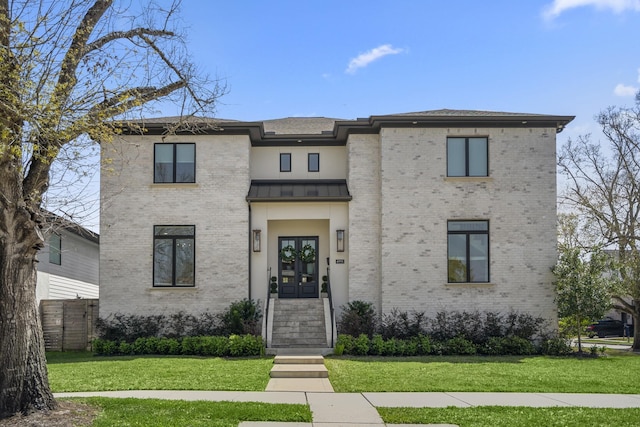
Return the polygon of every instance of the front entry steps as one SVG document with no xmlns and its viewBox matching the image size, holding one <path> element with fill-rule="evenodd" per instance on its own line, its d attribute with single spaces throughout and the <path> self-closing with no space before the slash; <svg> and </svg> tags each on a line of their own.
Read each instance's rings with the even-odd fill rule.
<svg viewBox="0 0 640 427">
<path fill-rule="evenodd" d="M 279 355 L 274 358 L 274 365 L 270 373 L 271 378 L 267 386 L 266 391 L 291 391 L 314 392 L 332 392 L 334 391 L 328 379 L 328 371 L 324 365 L 324 357 L 317 355 L 297 355 L 283 356 Z"/>
<path fill-rule="evenodd" d="M 272 311 L 273 315 L 272 326 L 270 337 L 271 343 L 270 347 L 279 348 L 321 348 L 327 346 L 326 325 L 323 300 L 318 298 L 300 299 L 281 299 L 272 299 L 273 307 Z"/>
</svg>

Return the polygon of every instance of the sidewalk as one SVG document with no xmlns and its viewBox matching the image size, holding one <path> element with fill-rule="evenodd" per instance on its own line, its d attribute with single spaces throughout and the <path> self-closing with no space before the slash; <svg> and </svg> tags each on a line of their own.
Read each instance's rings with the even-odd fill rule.
<svg viewBox="0 0 640 427">
<path fill-rule="evenodd" d="M 79 397 L 143 398 L 186 400 L 279 403 L 309 405 L 313 416 L 313 423 L 285 423 L 290 427 L 379 427 L 385 425 L 375 407 L 432 407 L 513 406 L 544 407 L 636 408 L 640 408 L 640 394 L 584 394 L 562 393 L 487 393 L 453 392 L 383 393 L 337 393 L 315 392 L 262 392 L 188 391 L 141 390 L 134 391 L 81 392 L 77 393 L 54 393 L 54 398 Z M 273 427 L 284 423 L 252 422 L 242 422 L 239 427 Z M 401 427 L 390 424 L 386 427 Z"/>
</svg>

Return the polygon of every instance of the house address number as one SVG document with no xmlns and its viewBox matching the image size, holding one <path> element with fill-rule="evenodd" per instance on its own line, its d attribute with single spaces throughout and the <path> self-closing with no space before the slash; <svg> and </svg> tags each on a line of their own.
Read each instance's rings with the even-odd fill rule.
<svg viewBox="0 0 640 427">
<path fill-rule="evenodd" d="M 345 262 L 345 260 L 343 259 L 337 259 L 335 260 L 336 264 L 344 264 Z"/>
</svg>

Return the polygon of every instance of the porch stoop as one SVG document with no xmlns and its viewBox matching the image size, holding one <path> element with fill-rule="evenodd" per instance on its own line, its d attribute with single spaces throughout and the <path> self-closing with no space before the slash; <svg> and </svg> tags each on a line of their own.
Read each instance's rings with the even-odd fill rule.
<svg viewBox="0 0 640 427">
<path fill-rule="evenodd" d="M 270 349 L 300 349 L 315 350 L 311 353 L 307 350 L 306 354 L 326 354 L 326 352 L 318 353 L 315 349 L 324 349 L 328 347 L 324 304 L 323 299 L 310 298 L 306 299 L 273 299 L 273 317 L 270 338 Z M 278 350 L 276 354 L 283 354 Z"/>
</svg>

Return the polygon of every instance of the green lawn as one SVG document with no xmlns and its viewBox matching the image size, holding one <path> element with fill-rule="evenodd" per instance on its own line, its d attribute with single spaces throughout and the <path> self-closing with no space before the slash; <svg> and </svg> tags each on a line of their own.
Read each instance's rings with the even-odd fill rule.
<svg viewBox="0 0 640 427">
<path fill-rule="evenodd" d="M 640 385 L 637 381 L 640 375 L 640 357 L 630 354 L 596 358 L 562 358 L 542 356 L 520 357 L 443 356 L 399 358 L 348 357 L 324 359 L 330 373 L 330 380 L 336 392 L 432 392 L 436 391 L 499 392 L 559 392 L 582 393 L 640 393 Z"/>
<path fill-rule="evenodd" d="M 237 427 L 240 421 L 306 422 L 311 422 L 311 413 L 308 405 L 270 404 L 251 402 L 223 402 L 179 401 L 148 399 L 130 399 L 88 398 L 77 400 L 102 409 L 101 413 L 93 423 L 93 427 L 121 426 L 154 427 L 178 427 L 182 426 L 197 427 Z"/>
<path fill-rule="evenodd" d="M 401 423 L 414 424 L 418 423 L 455 424 L 461 427 L 541 427 L 587 427 L 598 426 L 635 427 L 640 425 L 640 409 L 636 408 L 626 409 L 578 408 L 538 408 L 516 407 L 490 407 L 454 408 L 377 408 L 384 421 L 388 423 Z"/>
<path fill-rule="evenodd" d="M 332 385 L 337 392 L 392 391 L 471 391 L 640 393 L 637 379 L 640 372 L 640 357 L 629 353 L 620 354 L 596 359 L 559 358 L 539 356 L 525 357 L 436 357 L 386 358 L 329 357 L 325 359 Z M 54 392 L 149 389 L 200 390 L 234 390 L 263 391 L 268 381 L 273 358 L 230 359 L 187 357 L 94 357 L 88 353 L 48 353 L 47 358 L 51 386 Z M 257 403 L 193 402 L 146 399 L 122 399 L 93 398 L 79 400 L 101 408 L 101 412 L 93 427 L 120 425 L 151 426 L 237 426 L 240 421 L 311 422 L 311 413 L 307 405 L 277 405 Z M 640 426 L 640 409 L 538 408 L 478 407 L 474 408 L 377 408 L 385 421 L 391 423 L 453 423 L 462 427 L 501 426 L 624 426 Z"/>
<path fill-rule="evenodd" d="M 207 390 L 264 391 L 269 379 L 269 372 L 273 363 L 273 358 L 225 359 L 219 358 L 177 357 L 155 357 L 149 356 L 127 357 L 94 357 L 89 353 L 47 353 L 50 387 L 55 392 L 130 390 Z"/>
</svg>

